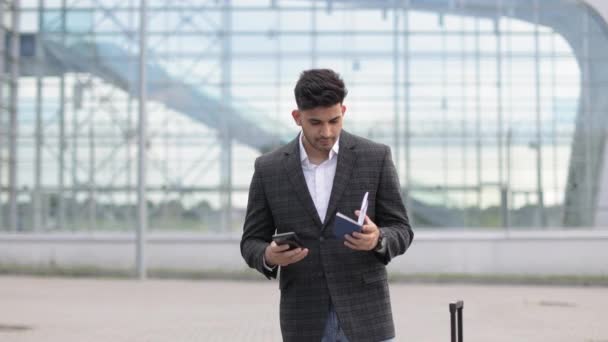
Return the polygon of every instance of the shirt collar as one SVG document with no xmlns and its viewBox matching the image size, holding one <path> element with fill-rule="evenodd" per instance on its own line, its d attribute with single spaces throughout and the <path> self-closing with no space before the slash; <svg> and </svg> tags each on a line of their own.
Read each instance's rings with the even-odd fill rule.
<svg viewBox="0 0 608 342">
<path fill-rule="evenodd" d="M 301 131 L 299 135 L 300 160 L 303 163 L 309 163 L 308 156 L 303 144 L 303 132 Z M 340 137 L 338 137 L 335 143 L 329 153 L 328 159 L 326 160 L 330 160 L 339 153 L 339 143 Z"/>
</svg>

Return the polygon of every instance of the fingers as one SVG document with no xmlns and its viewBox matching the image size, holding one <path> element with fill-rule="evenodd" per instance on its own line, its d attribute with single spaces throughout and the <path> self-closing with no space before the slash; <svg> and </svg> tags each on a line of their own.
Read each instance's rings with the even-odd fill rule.
<svg viewBox="0 0 608 342">
<path fill-rule="evenodd" d="M 375 232 L 378 228 L 374 225 L 367 224 L 362 226 L 362 232 L 367 233 L 371 233 Z"/>
<path fill-rule="evenodd" d="M 374 240 L 374 234 L 367 234 L 356 232 L 351 233 L 353 234 L 346 234 L 345 236 L 345 240 L 358 244 L 362 242 Z"/>
<path fill-rule="evenodd" d="M 371 220 L 368 215 L 366 215 L 364 220 L 364 224 L 374 224 Z M 358 218 L 359 217 L 360 211 L 361 210 L 355 210 L 355 214 Z"/>
<path fill-rule="evenodd" d="M 357 236 L 345 235 L 345 245 L 350 248 L 352 249 L 359 250 L 366 250 L 366 246 L 370 244 L 369 240 L 370 240 L 367 235 L 362 234 L 355 232 L 352 235 L 357 234 Z"/>
<path fill-rule="evenodd" d="M 351 249 L 356 250 L 363 250 L 362 248 L 357 245 L 354 244 L 348 241 L 346 241 L 344 242 L 345 246 L 346 246 Z"/>
<path fill-rule="evenodd" d="M 361 232 L 354 232 L 348 237 L 354 237 L 356 239 L 366 239 L 368 238 L 370 234 L 366 234 Z"/>
<path fill-rule="evenodd" d="M 286 259 L 290 259 L 297 255 L 301 253 L 304 249 L 300 248 L 295 248 L 295 249 L 287 251 L 281 253 L 281 256 Z"/>
<path fill-rule="evenodd" d="M 356 243 L 358 240 L 359 239 L 349 234 L 346 234 L 344 235 L 345 241 L 348 241 L 352 243 Z"/>
<path fill-rule="evenodd" d="M 365 251 L 371 250 L 375 245 L 377 237 L 372 226 L 372 232 L 367 233 L 353 232 L 352 236 L 348 234 L 343 237 L 345 238 L 344 245 L 354 250 L 358 250 Z"/>
<path fill-rule="evenodd" d="M 282 252 L 288 250 L 290 246 L 287 244 L 277 245 L 275 241 L 272 241 L 270 246 L 271 250 L 271 252 L 276 253 Z"/>
<path fill-rule="evenodd" d="M 304 249 L 300 248 L 296 248 L 296 249 L 289 251 L 280 253 L 280 260 L 278 264 L 284 267 L 294 263 L 298 262 L 304 258 L 308 255 L 309 250 L 305 248 Z"/>
<path fill-rule="evenodd" d="M 303 249 L 298 253 L 293 256 L 289 262 L 289 264 L 291 264 L 296 263 L 305 258 L 308 254 L 309 250 L 307 249 Z M 287 266 L 286 264 L 285 266 Z"/>
<path fill-rule="evenodd" d="M 348 247 L 355 250 L 361 250 L 361 247 L 359 246 L 361 242 L 361 239 L 357 238 L 347 234 L 347 235 L 344 236 L 345 238 L 344 244 Z"/>
</svg>

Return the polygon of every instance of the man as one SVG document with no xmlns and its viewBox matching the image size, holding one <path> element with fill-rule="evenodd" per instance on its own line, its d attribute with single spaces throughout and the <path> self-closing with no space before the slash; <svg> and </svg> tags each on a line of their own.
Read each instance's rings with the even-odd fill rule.
<svg viewBox="0 0 608 342">
<path fill-rule="evenodd" d="M 414 236 L 400 194 L 400 188 L 395 168 L 388 147 L 348 133 L 341 129 L 346 108 L 343 104 L 347 91 L 341 78 L 333 70 L 314 69 L 302 72 L 294 91 L 298 108 L 292 112 L 293 119 L 302 130 L 298 137 L 286 145 L 257 159 L 250 189 L 247 211 L 241 243 L 241 253 L 249 266 L 256 269 L 268 278 L 275 278 L 280 267 L 280 321 L 284 341 L 393 341 L 395 334 L 385 266 L 395 257 L 404 253 L 411 243 Z M 341 239 L 334 238 L 333 223 L 337 212 L 356 217 L 365 192 L 369 192 L 369 207 L 361 233 L 356 232 Z M 289 246 L 271 242 L 276 229 L 277 233 L 296 232 L 304 247 L 288 250 Z"/>
</svg>

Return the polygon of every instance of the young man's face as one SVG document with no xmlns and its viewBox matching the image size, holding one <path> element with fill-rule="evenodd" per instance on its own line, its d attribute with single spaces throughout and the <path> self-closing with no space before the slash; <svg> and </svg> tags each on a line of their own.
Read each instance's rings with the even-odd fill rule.
<svg viewBox="0 0 608 342">
<path fill-rule="evenodd" d="M 336 142 L 340 134 L 343 123 L 343 116 L 347 108 L 339 103 L 329 107 L 318 107 L 306 110 L 293 110 L 292 115 L 297 125 L 302 127 L 305 143 L 308 143 L 308 146 L 319 152 L 328 153 Z"/>
</svg>

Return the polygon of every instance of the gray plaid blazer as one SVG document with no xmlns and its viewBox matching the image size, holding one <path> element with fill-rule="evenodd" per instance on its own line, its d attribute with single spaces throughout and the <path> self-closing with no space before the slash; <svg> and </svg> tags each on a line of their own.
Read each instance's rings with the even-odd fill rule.
<svg viewBox="0 0 608 342">
<path fill-rule="evenodd" d="M 404 253 L 412 242 L 413 234 L 400 193 L 399 183 L 389 147 L 348 133 L 343 130 L 340 137 L 340 148 L 334 182 L 324 224 L 320 219 L 308 190 L 301 166 L 298 137 L 284 146 L 257 159 L 249 193 L 248 205 L 241 243 L 241 253 L 248 265 L 270 278 L 277 278 L 277 269 L 270 273 L 263 265 L 263 254 L 273 234 L 292 231 L 296 232 L 310 253 L 300 262 L 281 268 L 279 284 L 281 290 L 280 311 L 281 330 L 284 341 L 321 341 L 330 303 L 333 303 L 341 325 L 350 341 L 380 341 L 392 338 L 395 334 L 385 265 L 393 258 Z M 355 251 L 344 246 L 342 241 L 334 238 L 332 230 L 335 215 L 337 211 L 355 218 L 354 211 L 359 209 L 365 191 L 369 191 L 368 215 L 383 231 L 387 245 L 386 253 Z"/>
</svg>

